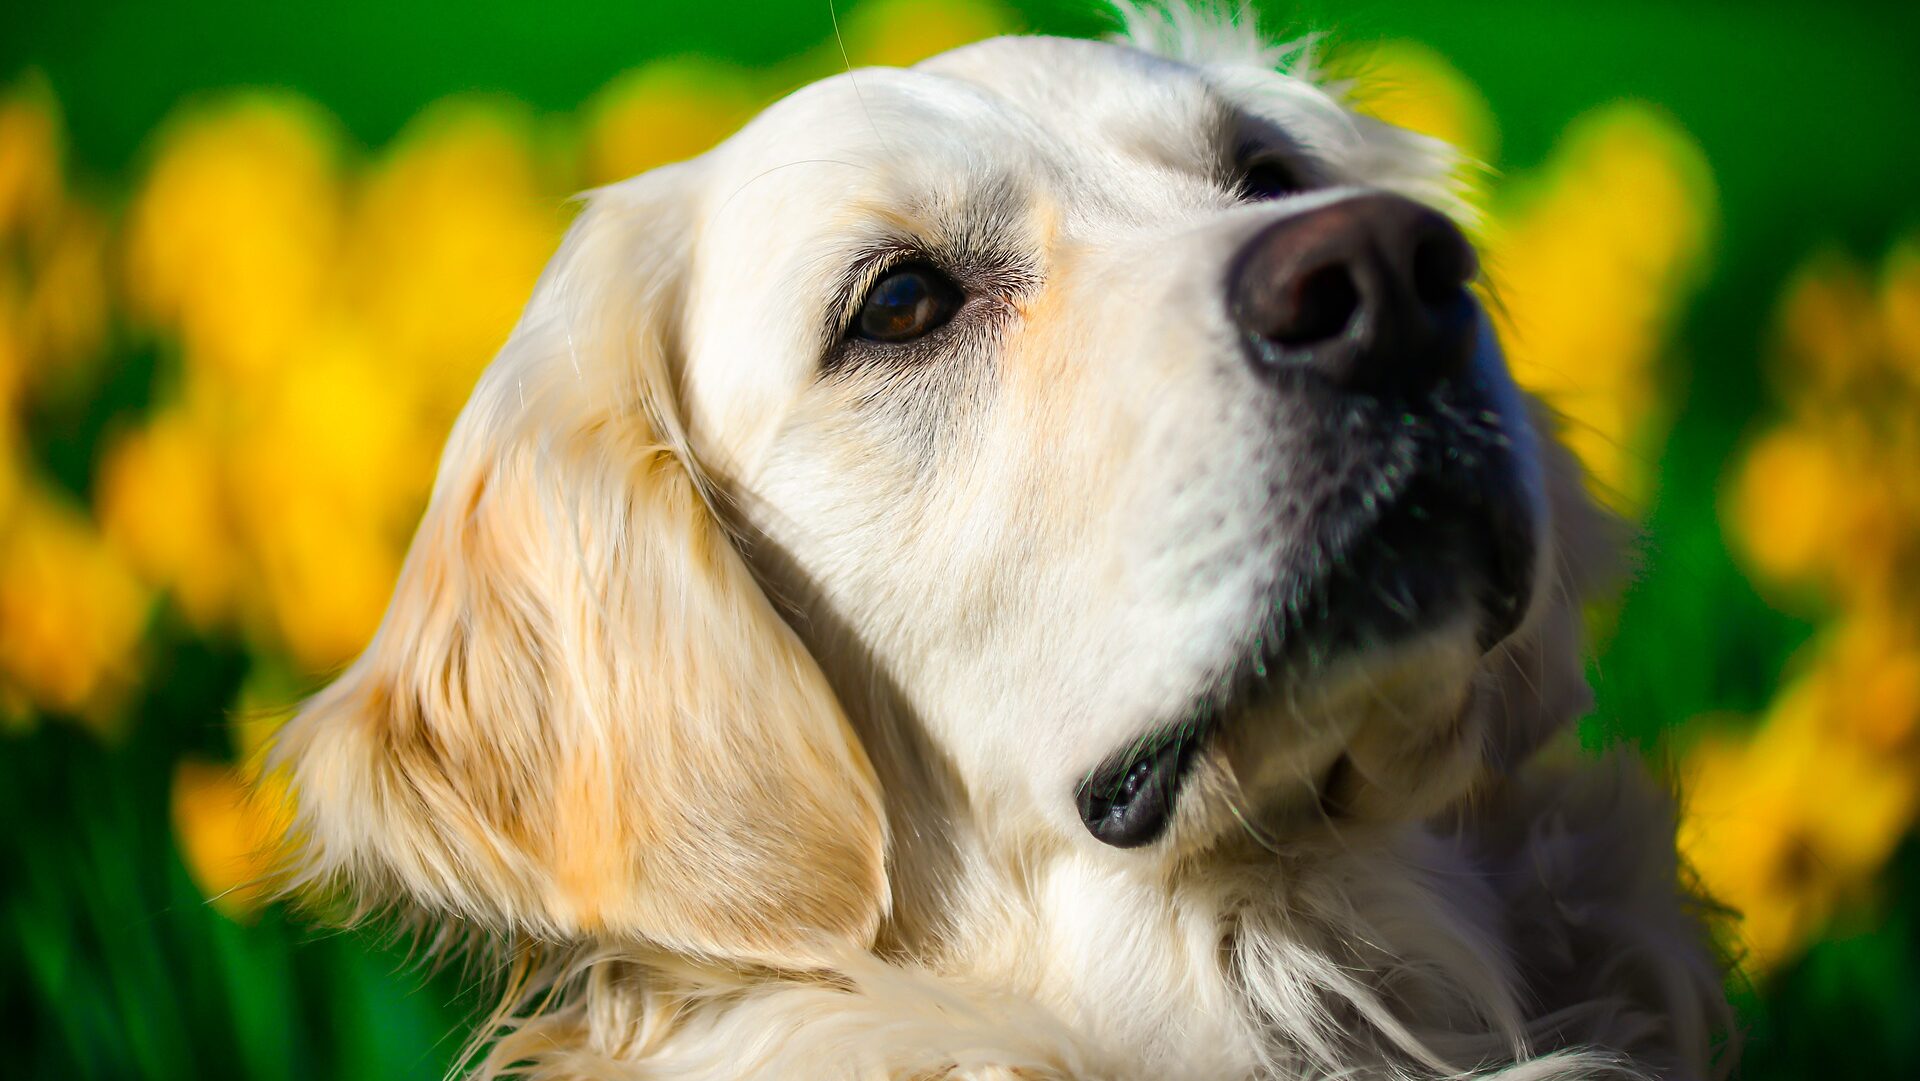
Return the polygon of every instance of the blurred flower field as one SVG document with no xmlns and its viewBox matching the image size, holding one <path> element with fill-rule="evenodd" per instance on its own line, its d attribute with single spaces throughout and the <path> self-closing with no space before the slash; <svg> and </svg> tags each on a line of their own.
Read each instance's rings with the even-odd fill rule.
<svg viewBox="0 0 1920 1081">
<path fill-rule="evenodd" d="M 1059 18 L 970 0 L 866 0 L 766 64 L 646 49 L 564 109 L 537 108 L 506 93 L 451 93 L 423 103 L 391 138 L 368 142 L 312 95 L 240 84 L 187 97 L 144 135 L 122 169 L 96 170 L 74 159 L 82 123 L 38 64 L 0 70 L 0 869 L 0 1012 L 26 1022 L 29 1077 L 434 1077 L 446 1067 L 464 1014 L 491 1004 L 459 995 L 461 980 L 408 968 L 403 947 L 307 929 L 253 895 L 266 828 L 241 797 L 246 766 L 291 702 L 353 656 L 375 628 L 456 411 L 508 329 L 568 219 L 570 193 L 701 151 L 787 89 L 852 64 L 906 63 L 946 46 Z M 1457 142 L 1475 158 L 1491 300 L 1517 376 L 1556 408 L 1600 498 L 1643 526 L 1642 570 L 1622 603 L 1593 613 L 1600 708 L 1581 733 L 1588 746 L 1634 740 L 1683 790 L 1682 846 L 1704 889 L 1727 907 L 1726 946 L 1741 962 L 1734 990 L 1755 1033 L 1747 1077 L 1821 1075 L 1838 1060 L 1898 1075 L 1920 1071 L 1920 561 L 1920 191 L 1869 244 L 1809 231 L 1762 276 L 1728 260 L 1771 226 L 1674 102 L 1609 94 L 1563 111 L 1484 92 L 1429 22 L 1401 13 L 1414 32 L 1330 37 L 1328 59 L 1366 110 Z M 1517 113 L 1533 152 L 1510 158 L 1504 125 Z"/>
</svg>

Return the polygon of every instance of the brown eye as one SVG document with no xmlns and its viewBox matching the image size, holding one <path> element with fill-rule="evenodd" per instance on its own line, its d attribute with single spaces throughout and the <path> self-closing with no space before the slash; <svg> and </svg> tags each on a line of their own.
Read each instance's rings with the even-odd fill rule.
<svg viewBox="0 0 1920 1081">
<path fill-rule="evenodd" d="M 1239 185 L 1239 191 L 1243 198 L 1251 200 L 1269 200 L 1300 192 L 1305 189 L 1296 173 L 1283 162 L 1270 159 L 1252 161 L 1244 167 Z"/>
<path fill-rule="evenodd" d="M 944 325 L 958 309 L 963 298 L 958 287 L 946 276 L 925 265 L 911 265 L 890 271 L 875 284 L 864 301 L 851 329 L 851 336 L 881 342 L 902 342 L 918 338 Z"/>
</svg>

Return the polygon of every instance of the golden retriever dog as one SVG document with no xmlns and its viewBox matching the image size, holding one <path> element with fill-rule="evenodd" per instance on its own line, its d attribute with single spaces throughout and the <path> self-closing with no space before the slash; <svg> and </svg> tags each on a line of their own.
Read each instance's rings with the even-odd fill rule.
<svg viewBox="0 0 1920 1081">
<path fill-rule="evenodd" d="M 295 792 L 288 888 L 391 913 L 502 975 L 509 992 L 464 1070 L 572 1079 L 1136 1079 L 1708 1077 L 1728 1068 L 1721 975 L 1675 856 L 1671 803 L 1634 765 L 1543 747 L 1585 709 L 1581 600 L 1606 582 L 1613 535 L 1540 410 L 1513 386 L 1485 316 L 1448 148 L 1356 113 L 1296 49 L 1272 49 L 1225 18 L 1131 9 L 1124 40 L 992 39 L 903 70 L 855 70 L 794 92 L 704 156 L 594 191 L 458 422 L 383 625 L 363 656 L 289 723 L 271 761 Z"/>
</svg>

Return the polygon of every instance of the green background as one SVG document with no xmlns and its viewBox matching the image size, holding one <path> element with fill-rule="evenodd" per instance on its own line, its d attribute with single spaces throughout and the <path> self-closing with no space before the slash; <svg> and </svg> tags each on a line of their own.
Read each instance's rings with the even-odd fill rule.
<svg viewBox="0 0 1920 1081">
<path fill-rule="evenodd" d="M 1764 605 L 1726 554 L 1714 505 L 1731 452 L 1771 411 L 1760 369 L 1780 284 L 1811 250 L 1830 244 L 1875 261 L 1892 238 L 1920 224 L 1920 4 L 1620 3 L 1591 7 L 1483 0 L 1479 2 L 1269 5 L 1262 20 L 1275 33 L 1332 28 L 1345 41 L 1414 37 L 1442 51 L 1488 96 L 1501 129 L 1500 169 L 1522 171 L 1542 161 L 1569 118 L 1618 97 L 1655 102 L 1681 121 L 1705 150 L 1720 190 L 1721 222 L 1711 277 L 1679 328 L 1672 376 L 1680 401 L 1637 574 L 1595 671 L 1600 703 L 1588 742 L 1628 738 L 1657 751 L 1661 731 L 1705 711 L 1762 709 L 1810 625 Z M 238 643 L 197 639 L 163 614 L 155 671 L 129 740 L 108 751 L 75 725 L 43 725 L 0 750 L 0 1025 L 14 1030 L 3 1071 L 29 1077 L 435 1078 L 444 1070 L 481 1002 L 458 977 L 419 973 L 395 947 L 291 924 L 277 909 L 242 927 L 206 908 L 174 853 L 167 812 L 169 765 L 183 753 L 226 754 L 222 715 L 249 663 Z M 404 4 L 346 0 L 328 4 L 43 2 L 20 5 L 0 16 L 0 81 L 35 67 L 48 76 L 71 130 L 71 171 L 111 200 L 123 196 L 150 133 L 182 100 L 239 85 L 288 87 L 321 103 L 363 147 L 378 148 L 430 101 L 471 91 L 507 94 L 543 111 L 570 112 L 617 73 L 653 57 L 693 53 L 758 67 L 790 58 L 832 38 L 828 2 Z M 1890 868 L 1878 902 L 1854 913 L 1762 990 L 1739 989 L 1751 1036 L 1743 1077 L 1920 1077 L 1919 850 L 1910 839 Z M 84 489 L 103 417 L 142 400 L 151 364 L 132 363 L 101 402 L 29 421 L 53 475 Z M 1034 31 L 1089 35 L 1109 26 L 1097 9 L 1083 4 L 1014 3 L 1018 21 Z"/>
</svg>

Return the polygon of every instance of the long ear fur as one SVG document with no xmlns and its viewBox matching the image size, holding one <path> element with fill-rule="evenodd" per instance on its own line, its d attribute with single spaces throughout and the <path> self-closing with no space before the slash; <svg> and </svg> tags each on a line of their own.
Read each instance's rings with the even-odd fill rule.
<svg viewBox="0 0 1920 1081">
<path fill-rule="evenodd" d="M 674 406 L 672 318 L 687 239 L 671 168 L 594 194 L 543 278 L 519 327 L 477 387 L 449 439 L 431 501 L 376 639 L 345 675 L 309 702 L 283 733 L 270 763 L 292 781 L 294 885 L 343 887 L 362 908 L 399 903 L 507 934 L 645 942 L 668 950 L 779 965 L 812 965 L 837 950 L 870 944 L 887 901 L 878 784 L 820 670 L 762 592 L 707 504 Z"/>
</svg>

